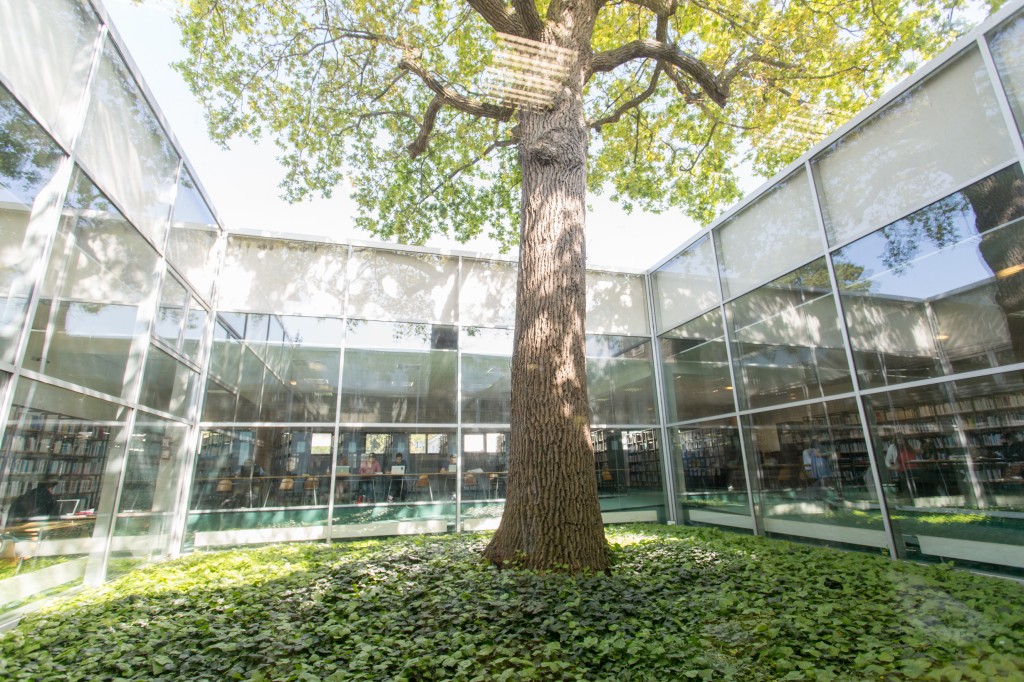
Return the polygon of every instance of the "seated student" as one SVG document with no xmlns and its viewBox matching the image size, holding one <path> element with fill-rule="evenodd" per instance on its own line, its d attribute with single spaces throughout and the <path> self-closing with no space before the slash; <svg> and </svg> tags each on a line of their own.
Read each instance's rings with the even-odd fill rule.
<svg viewBox="0 0 1024 682">
<path fill-rule="evenodd" d="M 376 483 L 373 476 L 381 473 L 381 465 L 374 454 L 368 454 L 361 459 L 359 470 L 360 475 L 367 477 L 360 479 L 359 485 L 360 495 L 358 501 L 362 501 L 367 496 L 376 497 L 375 492 Z"/>
<path fill-rule="evenodd" d="M 405 500 L 407 493 L 405 476 L 397 474 L 390 477 L 388 487 L 388 501 L 401 500 Z M 400 466 L 405 468 L 406 464 L 402 453 L 397 453 L 392 463 L 392 467 Z M 404 472 L 409 473 L 409 469 L 407 467 Z"/>
<path fill-rule="evenodd" d="M 33 489 L 27 491 L 15 499 L 11 505 L 8 521 L 13 522 L 20 522 L 36 517 L 50 517 L 58 515 L 58 504 L 53 492 L 57 482 L 53 480 L 44 480 Z"/>
</svg>

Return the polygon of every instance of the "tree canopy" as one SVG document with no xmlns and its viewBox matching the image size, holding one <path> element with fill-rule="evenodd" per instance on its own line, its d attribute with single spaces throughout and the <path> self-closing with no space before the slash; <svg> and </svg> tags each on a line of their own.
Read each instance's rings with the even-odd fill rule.
<svg viewBox="0 0 1024 682">
<path fill-rule="evenodd" d="M 362 0 L 192 0 L 178 18 L 189 56 L 177 66 L 208 111 L 210 135 L 224 144 L 236 136 L 275 140 L 286 172 L 281 188 L 289 200 L 331 193 L 348 181 L 361 208 L 358 225 L 378 237 L 419 245 L 440 232 L 465 241 L 483 233 L 507 247 L 518 242 L 520 170 L 515 148 L 516 110 L 486 95 L 483 80 L 500 32 L 545 40 L 544 27 L 555 26 L 573 2 L 476 0 L 439 2 Z M 708 222 L 719 208 L 738 199 L 736 161 L 745 158 L 760 175 L 771 175 L 954 39 L 968 26 L 965 0 L 756 0 L 587 0 L 597 10 L 589 45 L 589 62 L 583 105 L 590 136 L 587 183 L 591 193 L 609 193 L 627 208 L 659 211 L 674 206 L 700 222 Z M 1003 0 L 986 0 L 982 6 L 994 10 Z"/>
</svg>

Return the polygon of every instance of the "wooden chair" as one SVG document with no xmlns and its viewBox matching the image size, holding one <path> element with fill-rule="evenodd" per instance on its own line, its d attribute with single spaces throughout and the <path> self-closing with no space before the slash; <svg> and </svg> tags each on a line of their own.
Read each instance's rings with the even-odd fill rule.
<svg viewBox="0 0 1024 682">
<path fill-rule="evenodd" d="M 434 501 L 432 486 L 429 476 L 426 474 L 422 474 L 417 477 L 416 483 L 414 485 L 414 491 L 420 495 L 422 495 L 424 487 L 429 494 L 430 500 Z"/>
</svg>

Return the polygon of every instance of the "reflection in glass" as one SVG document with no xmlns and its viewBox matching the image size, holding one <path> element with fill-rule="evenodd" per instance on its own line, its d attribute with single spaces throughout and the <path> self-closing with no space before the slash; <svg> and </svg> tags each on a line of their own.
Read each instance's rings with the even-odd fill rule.
<svg viewBox="0 0 1024 682">
<path fill-rule="evenodd" d="M 317 316 L 340 316 L 343 310 L 345 291 L 345 275 L 348 247 L 341 245 L 281 239 L 268 239 L 235 235 L 230 238 L 220 278 L 220 282 L 231 282 L 231 286 L 219 288 L 219 307 L 226 310 Z"/>
<path fill-rule="evenodd" d="M 743 464 L 736 418 L 730 417 L 672 429 L 674 462 L 680 506 L 687 511 L 687 517 L 690 522 L 728 525 L 752 529 L 746 476 Z M 745 519 L 737 519 L 722 515 L 745 517 Z"/>
<path fill-rule="evenodd" d="M 79 169 L 72 181 L 32 329 L 24 363 L 25 367 L 115 396 L 131 397 L 130 387 L 139 377 L 126 375 L 132 342 L 148 332 L 139 319 L 139 308 L 156 286 L 156 253 Z"/>
<path fill-rule="evenodd" d="M 188 171 L 183 168 L 179 180 L 166 252 L 168 259 L 174 268 L 183 275 L 202 296 L 209 300 L 212 294 L 212 288 L 216 273 L 215 267 L 218 251 L 215 247 L 218 239 L 219 226 Z"/>
<path fill-rule="evenodd" d="M 665 334 L 660 339 L 668 415 L 668 421 L 682 421 L 731 412 L 735 409 L 721 310 L 717 308 Z"/>
<path fill-rule="evenodd" d="M 1016 372 L 866 396 L 865 405 L 872 424 L 873 440 L 884 490 L 896 529 L 908 556 L 940 560 L 954 559 L 969 565 L 984 567 L 1012 565 L 1021 568 L 1013 553 L 1024 547 L 1024 438 L 1024 374 Z"/>
<path fill-rule="evenodd" d="M 510 384 L 511 368 L 510 363 L 513 341 L 513 330 L 469 327 L 463 329 L 462 376 L 462 409 L 461 418 L 464 423 L 475 423 L 508 424 L 510 417 Z"/>
<path fill-rule="evenodd" d="M 989 40 L 989 46 L 1001 81 L 1020 133 L 1024 136 L 1024 13 L 1019 13 L 1016 17 L 1005 23 L 994 37 Z"/>
<path fill-rule="evenodd" d="M 337 402 L 342 322 L 336 319 L 250 314 L 221 314 L 214 336 L 210 378 L 207 384 L 203 421 L 247 421 L 334 422 Z"/>
<path fill-rule="evenodd" d="M 159 305 L 153 325 L 152 333 L 157 338 L 163 341 L 174 350 L 178 350 L 182 324 L 185 315 L 185 311 L 188 295 L 184 287 L 172 277 L 168 276 L 164 281 L 161 293 Z"/>
<path fill-rule="evenodd" d="M 589 271 L 586 273 L 587 289 L 586 332 L 597 334 L 624 334 L 637 336 L 649 334 L 646 289 L 643 275 Z"/>
<path fill-rule="evenodd" d="M 0 311 L 0 360 L 12 362 L 25 321 L 27 304 L 31 289 L 30 274 L 43 246 L 29 236 L 29 222 L 36 198 L 53 176 L 64 156 L 62 151 L 18 104 L 4 88 L 0 85 L 0 148 L 3 152 L 0 168 L 0 296 L 2 300 Z M 0 8 L 0 17 L 7 10 Z"/>
<path fill-rule="evenodd" d="M 190 418 L 198 376 L 195 371 L 155 346 L 151 346 L 146 360 L 139 401 L 144 405 L 183 418 Z"/>
<path fill-rule="evenodd" d="M 899 218 L 930 197 L 940 196 L 1013 159 L 1013 148 L 984 64 L 977 50 L 969 49 L 965 55 L 945 65 L 939 73 L 905 93 L 879 113 L 824 151 L 814 163 L 829 242 L 835 246 Z"/>
<path fill-rule="evenodd" d="M 822 254 L 823 246 L 812 200 L 811 189 L 804 170 L 800 169 L 787 179 L 777 184 L 737 215 L 715 229 L 714 233 L 722 279 L 723 295 L 728 298 L 741 294 L 762 283 Z"/>
<path fill-rule="evenodd" d="M 347 313 L 348 317 L 382 320 L 395 320 L 452 324 L 457 321 L 458 305 L 457 287 L 458 259 L 435 254 L 395 252 L 369 248 L 353 249 L 349 273 L 349 293 Z"/>
<path fill-rule="evenodd" d="M 449 325 L 392 323 L 357 320 L 348 320 L 347 327 L 342 398 L 341 403 L 342 421 L 370 423 L 452 423 L 456 421 L 456 389 L 458 328 Z"/>
<path fill-rule="evenodd" d="M 1018 166 L 1012 166 L 847 246 L 834 255 L 847 324 L 862 388 L 883 386 L 1024 361 L 1024 214 L 1024 179 Z"/>
<path fill-rule="evenodd" d="M 163 248 L 168 227 L 168 218 L 173 198 L 178 168 L 178 156 L 137 84 L 112 43 L 108 38 L 96 75 L 90 88 L 91 99 L 85 125 L 75 151 L 83 167 L 89 169 L 138 228 L 159 248 Z"/>
<path fill-rule="evenodd" d="M 459 290 L 459 320 L 464 325 L 495 327 L 514 327 L 517 278 L 517 264 L 513 262 L 490 260 L 481 260 L 465 258 L 462 262 L 461 282 Z"/>
<path fill-rule="evenodd" d="M 597 335 L 586 335 L 586 369 L 592 424 L 651 424 L 657 422 L 657 414 L 653 373 L 653 361 L 650 338 L 642 337 Z"/>
<path fill-rule="evenodd" d="M 115 523 L 112 556 L 119 557 L 119 561 L 111 562 L 108 572 L 108 579 L 144 563 L 165 557 L 178 549 L 173 546 L 173 520 L 179 490 L 182 467 L 188 445 L 187 438 L 189 429 L 186 424 L 169 421 L 139 412 L 128 447 L 124 468 L 124 476 Z"/>
<path fill-rule="evenodd" d="M 718 268 L 714 253 L 714 246 L 710 235 L 705 235 L 652 274 L 652 278 L 658 334 L 676 326 L 715 305 L 721 301 Z"/>
<path fill-rule="evenodd" d="M 853 390 L 830 282 L 824 259 L 820 259 L 725 305 L 731 335 L 741 407 L 752 408 L 825 396 Z"/>
<path fill-rule="evenodd" d="M 814 541 L 823 540 L 857 546 L 884 548 L 887 544 L 859 414 L 854 399 L 846 399 L 757 413 L 747 417 L 749 437 L 747 452 L 752 454 L 759 473 L 760 506 L 766 532 L 770 535 L 795 536 Z"/>
<path fill-rule="evenodd" d="M 78 105 L 84 91 L 99 28 L 99 21 L 86 2 L 79 0 L 33 0 L 29 2 L 0 2 L 0 71 L 25 102 L 46 122 L 57 137 L 69 148 L 77 125 Z"/>
<path fill-rule="evenodd" d="M 109 461 L 120 458 L 119 434 L 125 419 L 124 407 L 23 378 L 18 382 L 0 456 L 0 515 L 3 525 L 0 531 L 14 538 L 15 568 L 19 574 L 33 573 L 35 577 L 29 581 L 20 580 L 17 592 L 22 602 L 50 588 L 80 584 L 90 563 L 101 557 L 91 554 L 103 545 L 118 481 L 106 475 Z M 0 569 L 0 584 L 14 577 L 14 570 Z M 15 603 L 0 603 L 0 611 L 20 605 Z"/>
</svg>

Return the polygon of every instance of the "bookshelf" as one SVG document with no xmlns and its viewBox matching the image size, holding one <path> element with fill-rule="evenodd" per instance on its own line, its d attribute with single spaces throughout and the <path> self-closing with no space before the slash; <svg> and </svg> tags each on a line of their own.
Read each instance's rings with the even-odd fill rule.
<svg viewBox="0 0 1024 682">
<path fill-rule="evenodd" d="M 66 415 L 35 410 L 19 410 L 15 408 L 12 412 L 10 424 L 3 438 L 2 449 L 6 463 L 4 482 L 0 489 L 0 508 L 8 509 L 16 498 L 34 488 L 46 478 L 57 482 L 54 494 L 58 499 L 78 499 L 77 511 L 94 509 L 98 501 L 102 477 L 109 448 L 110 428 Z"/>
<path fill-rule="evenodd" d="M 647 430 L 625 432 L 629 482 L 630 488 L 662 488 L 661 465 L 657 436 L 652 428 Z"/>
<path fill-rule="evenodd" d="M 696 428 L 679 431 L 679 448 L 687 489 L 696 491 L 726 488 L 732 472 L 732 465 L 738 458 L 735 439 L 722 429 L 717 428 L 705 429 Z"/>
</svg>

